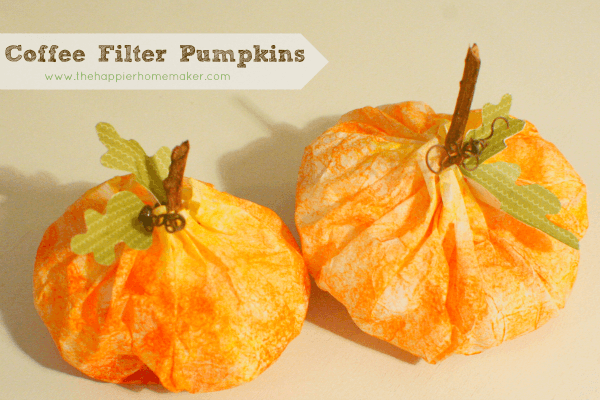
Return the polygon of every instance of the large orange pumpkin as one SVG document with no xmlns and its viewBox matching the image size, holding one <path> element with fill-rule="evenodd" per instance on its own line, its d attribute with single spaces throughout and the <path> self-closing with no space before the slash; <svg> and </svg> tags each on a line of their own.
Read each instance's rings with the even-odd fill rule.
<svg viewBox="0 0 600 400">
<path fill-rule="evenodd" d="M 289 342 L 299 334 L 307 310 L 309 283 L 303 260 L 293 237 L 278 216 L 269 209 L 216 190 L 212 185 L 188 178 L 183 179 L 181 216 L 187 221 L 183 230 L 169 234 L 164 227 L 154 227 L 151 247 L 146 250 L 133 250 L 123 243 L 116 245 L 116 260 L 109 266 L 98 264 L 92 254 L 78 255 L 71 250 L 71 238 L 86 231 L 84 211 L 90 208 L 104 214 L 108 200 L 117 192 L 132 191 L 146 204 L 153 205 L 155 200 L 145 188 L 129 175 L 114 178 L 88 191 L 48 228 L 39 247 L 34 270 L 35 305 L 65 360 L 89 376 L 103 381 L 124 382 L 133 374 L 144 383 L 155 374 L 166 388 L 172 391 L 213 391 L 229 388 L 251 380 L 276 360 Z"/>
<path fill-rule="evenodd" d="M 576 276 L 579 252 L 484 202 L 454 164 L 437 175 L 426 166 L 426 153 L 434 144 L 443 143 L 439 127 L 451 120 L 451 115 L 437 114 L 423 102 L 405 102 L 375 108 L 367 107 L 350 112 L 306 148 L 299 175 L 296 202 L 296 222 L 307 267 L 319 287 L 328 291 L 346 306 L 353 320 L 366 332 L 396 345 L 430 362 L 438 362 L 453 353 L 474 354 L 537 328 L 549 320 L 564 306 Z M 581 238 L 587 227 L 586 192 L 583 182 L 555 146 L 543 139 L 533 125 L 527 122 L 523 130 L 506 141 L 508 147 L 486 162 L 506 161 L 522 166 L 517 184 L 537 183 L 552 191 L 560 201 L 562 208 L 559 214 L 549 216 L 551 221 Z M 481 126 L 481 110 L 468 114 L 467 130 Z"/>
</svg>

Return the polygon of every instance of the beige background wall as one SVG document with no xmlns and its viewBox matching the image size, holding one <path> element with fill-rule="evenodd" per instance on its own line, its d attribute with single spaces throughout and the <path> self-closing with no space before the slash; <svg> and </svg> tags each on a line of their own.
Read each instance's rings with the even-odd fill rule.
<svg viewBox="0 0 600 400">
<path fill-rule="evenodd" d="M 328 65 L 301 91 L 0 91 L 0 353 L 0 399 L 128 399 L 132 398 L 279 399 L 600 399 L 600 245 L 600 121 L 600 39 L 600 4 L 595 0 L 569 2 L 477 1 L 286 1 L 128 1 L 63 1 L 5 0 L 0 3 L 0 32 L 302 33 L 329 61 Z M 496 101 L 507 91 L 513 95 L 512 115 L 534 122 L 543 136 L 557 145 L 588 185 L 590 228 L 582 243 L 580 271 L 572 295 L 560 315 L 537 331 L 475 356 L 454 356 L 435 366 L 360 332 L 339 303 L 313 286 L 310 308 L 302 334 L 292 342 L 279 360 L 255 381 L 229 391 L 200 395 L 164 393 L 155 388 L 129 387 L 97 382 L 86 378 L 63 361 L 33 307 L 31 277 L 36 248 L 46 227 L 87 189 L 115 175 L 98 163 L 104 150 L 93 129 L 98 121 L 111 122 L 125 138 L 136 138 L 150 154 L 163 144 L 171 147 L 188 138 L 193 144 L 186 175 L 214 183 L 218 188 L 273 208 L 292 229 L 296 174 L 304 147 L 344 113 L 356 108 L 410 100 L 423 100 L 439 112 L 453 112 L 467 46 L 475 41 L 480 46 L 482 65 L 473 107 Z"/>
</svg>

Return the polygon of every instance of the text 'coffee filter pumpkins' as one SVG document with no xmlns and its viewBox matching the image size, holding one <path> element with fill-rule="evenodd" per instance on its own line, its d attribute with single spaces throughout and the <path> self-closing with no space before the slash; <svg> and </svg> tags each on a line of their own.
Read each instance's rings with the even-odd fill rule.
<svg viewBox="0 0 600 400">
<path fill-rule="evenodd" d="M 251 380 L 277 359 L 290 341 L 299 334 L 306 314 L 309 292 L 309 282 L 304 263 L 294 238 L 279 217 L 267 208 L 216 190 L 212 185 L 182 176 L 188 148 L 187 142 L 175 148 L 171 157 L 168 148 L 161 148 L 153 158 L 147 156 L 136 141 L 122 140 L 109 124 L 98 124 L 97 129 L 101 140 L 110 149 L 101 160 L 104 165 L 133 173 L 116 177 L 88 191 L 48 228 L 38 249 L 34 274 L 35 305 L 64 359 L 90 377 L 109 382 L 149 382 L 158 380 L 169 390 L 194 392 L 226 389 Z"/>
<path fill-rule="evenodd" d="M 306 148 L 301 166 L 296 197 L 296 222 L 307 267 L 318 285 L 345 305 L 353 319 L 362 330 L 434 363 L 454 353 L 473 354 L 540 327 L 563 308 L 575 280 L 579 258 L 578 241 L 587 229 L 586 191 L 582 180 L 554 145 L 543 139 L 532 124 L 509 116 L 510 96 L 505 96 L 498 106 L 487 105 L 481 110 L 469 111 L 472 95 L 465 106 L 462 102 L 470 80 L 474 91 L 474 79 L 468 77 L 466 68 L 454 116 L 436 113 L 424 103 L 413 101 L 373 108 L 367 107 L 350 112 Z M 451 138 L 453 125 L 462 118 L 464 122 L 457 137 Z"/>
</svg>

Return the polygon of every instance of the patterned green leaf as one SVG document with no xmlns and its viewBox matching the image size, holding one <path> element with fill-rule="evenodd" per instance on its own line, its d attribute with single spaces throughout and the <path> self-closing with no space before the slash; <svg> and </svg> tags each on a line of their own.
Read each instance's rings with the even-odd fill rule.
<svg viewBox="0 0 600 400">
<path fill-rule="evenodd" d="M 108 152 L 101 157 L 101 162 L 104 166 L 133 173 L 137 181 L 151 191 L 162 204 L 166 203 L 166 193 L 163 186 L 163 180 L 168 176 L 170 161 L 170 151 L 168 147 L 162 146 L 153 157 L 148 157 L 137 141 L 122 139 L 116 131 L 110 124 L 104 123 L 99 123 L 96 127 L 101 142 L 108 148 Z"/>
<path fill-rule="evenodd" d="M 488 137 L 491 133 L 492 123 L 497 117 L 502 117 L 508 119 L 508 128 L 505 121 L 498 119 L 494 125 L 494 135 L 487 141 L 488 145 L 483 151 L 479 158 L 479 162 L 481 163 L 498 153 L 506 148 L 505 140 L 510 137 L 521 131 L 525 125 L 525 121 L 513 118 L 509 116 L 509 111 L 511 106 L 512 98 L 511 94 L 505 94 L 498 105 L 494 105 L 489 103 L 485 104 L 482 109 L 482 125 L 476 129 L 472 129 L 466 133 L 463 142 L 465 142 L 472 138 L 475 139 L 482 139 Z M 476 160 L 472 158 L 467 161 L 466 164 L 470 169 L 475 166 Z"/>
<path fill-rule="evenodd" d="M 144 204 L 134 193 L 127 191 L 117 193 L 107 202 L 106 213 L 103 215 L 92 209 L 86 210 L 84 215 L 87 228 L 87 232 L 73 237 L 71 241 L 71 249 L 76 254 L 83 255 L 93 252 L 96 262 L 103 265 L 111 265 L 115 259 L 114 246 L 123 240 L 131 249 L 142 250 L 149 248 L 152 242 L 152 235 L 146 231 L 137 218 Z"/>
<path fill-rule="evenodd" d="M 517 164 L 502 162 L 479 165 L 475 171 L 468 171 L 461 167 L 461 172 L 466 176 L 476 181 L 484 187 L 501 202 L 501 209 L 524 223 L 540 230 L 575 249 L 579 249 L 579 243 L 577 237 L 570 232 L 552 223 L 545 215 L 552 214 L 557 214 L 561 208 L 560 200 L 549 190 L 538 184 L 519 186 L 514 183 L 522 171 Z"/>
</svg>

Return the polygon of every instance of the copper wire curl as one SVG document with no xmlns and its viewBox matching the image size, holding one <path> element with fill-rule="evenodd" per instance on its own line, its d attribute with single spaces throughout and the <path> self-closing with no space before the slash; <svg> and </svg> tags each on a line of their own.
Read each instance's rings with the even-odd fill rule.
<svg viewBox="0 0 600 400">
<path fill-rule="evenodd" d="M 441 172 L 446 168 L 452 165 L 459 165 L 468 171 L 474 171 L 479 165 L 479 157 L 488 145 L 487 141 L 493 137 L 494 133 L 494 126 L 496 121 L 500 119 L 504 120 L 508 128 L 510 126 L 507 118 L 503 117 L 496 117 L 491 124 L 491 132 L 487 137 L 480 139 L 474 139 L 472 138 L 461 146 L 455 143 L 450 144 L 448 149 L 446 146 L 439 144 L 434 145 L 428 149 L 425 157 L 427 166 L 430 171 L 438 176 Z M 433 169 L 431 165 L 429 156 L 431 151 L 436 147 L 441 148 L 445 151 L 446 155 L 440 160 L 439 169 Z M 476 160 L 475 166 L 471 168 L 467 167 L 466 162 L 473 158 Z"/>
<path fill-rule="evenodd" d="M 161 205 L 157 204 L 154 208 L 148 205 L 144 206 L 138 215 L 138 219 L 142 224 L 147 232 L 151 232 L 155 227 L 164 225 L 167 232 L 172 233 L 182 230 L 185 226 L 185 219 L 179 214 L 175 212 L 168 212 L 164 214 L 156 215 L 153 214 L 153 209 Z"/>
</svg>

